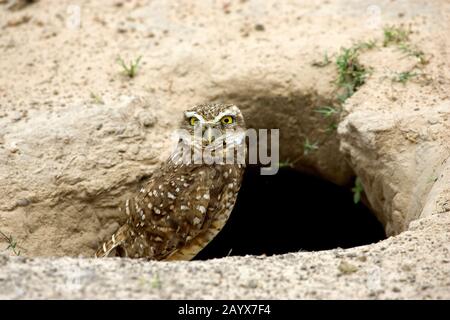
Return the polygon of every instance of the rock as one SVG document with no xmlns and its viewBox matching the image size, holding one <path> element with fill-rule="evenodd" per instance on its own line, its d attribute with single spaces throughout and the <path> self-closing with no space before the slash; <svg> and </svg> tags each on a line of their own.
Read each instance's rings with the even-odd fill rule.
<svg viewBox="0 0 450 320">
<path fill-rule="evenodd" d="M 260 24 L 256 24 L 255 26 L 255 30 L 258 31 L 264 31 L 265 29 L 264 25 Z"/>
<path fill-rule="evenodd" d="M 18 206 L 24 207 L 29 205 L 30 203 L 31 205 L 31 201 L 25 198 L 17 200 L 16 205 L 17 203 L 17 207 Z"/>
<path fill-rule="evenodd" d="M 358 271 L 358 267 L 344 260 L 343 260 L 339 263 L 338 268 L 338 269 L 341 273 L 342 274 L 347 275 L 345 274 L 350 274 Z"/>
</svg>

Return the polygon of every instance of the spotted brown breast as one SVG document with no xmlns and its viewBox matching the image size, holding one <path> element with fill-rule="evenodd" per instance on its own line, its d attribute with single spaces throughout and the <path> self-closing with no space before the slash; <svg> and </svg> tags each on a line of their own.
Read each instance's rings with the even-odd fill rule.
<svg viewBox="0 0 450 320">
<path fill-rule="evenodd" d="M 112 255 L 135 258 L 146 258 L 154 260 L 190 260 L 210 242 L 224 226 L 233 208 L 241 183 L 244 166 L 237 164 L 193 165 L 178 165 L 168 162 L 144 185 L 137 196 L 132 199 L 127 200 L 121 209 L 127 214 L 127 222 L 113 235 L 111 240 L 103 245 L 96 253 L 96 257 L 103 257 Z"/>
</svg>

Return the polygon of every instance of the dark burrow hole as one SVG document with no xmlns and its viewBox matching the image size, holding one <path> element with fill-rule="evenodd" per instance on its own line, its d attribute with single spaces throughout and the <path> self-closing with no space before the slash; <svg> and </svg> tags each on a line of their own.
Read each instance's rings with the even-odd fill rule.
<svg viewBox="0 0 450 320">
<path fill-rule="evenodd" d="M 210 242 L 206 248 L 198 254 L 195 260 L 203 260 L 227 256 L 258 255 L 266 255 L 281 254 L 290 252 L 323 250 L 335 248 L 348 248 L 376 242 L 386 238 L 384 230 L 382 225 L 367 207 L 360 203 L 354 205 L 352 192 L 348 189 L 340 187 L 316 177 L 300 173 L 292 169 L 282 168 L 276 175 L 268 176 L 261 175 L 258 167 L 248 167 L 244 176 L 242 186 L 235 207 L 227 224 L 214 240 Z"/>
</svg>

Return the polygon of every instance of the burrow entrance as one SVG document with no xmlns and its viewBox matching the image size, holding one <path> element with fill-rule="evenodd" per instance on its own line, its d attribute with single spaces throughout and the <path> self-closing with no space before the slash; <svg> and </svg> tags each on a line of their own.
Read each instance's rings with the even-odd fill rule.
<svg viewBox="0 0 450 320">
<path fill-rule="evenodd" d="M 340 187 L 328 181 L 287 168 L 282 168 L 276 175 L 270 176 L 260 175 L 259 167 L 249 166 L 246 171 L 241 189 L 235 206 L 231 216 L 224 228 L 208 246 L 196 256 L 195 260 L 203 260 L 227 256 L 258 255 L 266 255 L 281 254 L 291 252 L 325 250 L 339 247 L 344 248 L 354 247 L 377 242 L 386 238 L 383 226 L 369 209 L 361 203 L 355 204 L 353 200 L 353 194 L 348 188 Z"/>
</svg>

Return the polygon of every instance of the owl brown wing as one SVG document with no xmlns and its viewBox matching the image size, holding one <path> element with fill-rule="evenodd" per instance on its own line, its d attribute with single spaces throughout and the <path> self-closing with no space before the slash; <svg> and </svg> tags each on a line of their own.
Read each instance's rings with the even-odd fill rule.
<svg viewBox="0 0 450 320">
<path fill-rule="evenodd" d="M 140 194 L 136 197 L 127 201 L 124 209 L 129 216 L 128 221 L 130 237 L 122 246 L 126 256 L 135 257 L 145 257 L 160 260 L 185 246 L 197 236 L 203 229 L 208 219 L 208 210 L 210 203 L 211 191 L 214 187 L 215 170 L 211 167 L 190 165 L 190 166 L 183 165 L 178 167 L 165 167 L 158 175 L 154 177 L 140 190 Z"/>
</svg>

